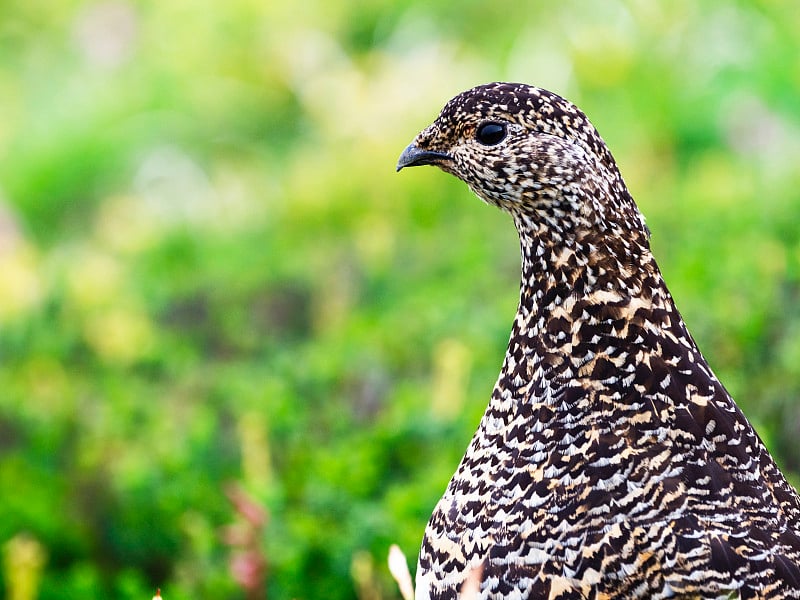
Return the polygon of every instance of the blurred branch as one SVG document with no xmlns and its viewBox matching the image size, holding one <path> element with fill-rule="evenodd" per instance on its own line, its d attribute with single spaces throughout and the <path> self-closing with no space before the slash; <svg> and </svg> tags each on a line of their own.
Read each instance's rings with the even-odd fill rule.
<svg viewBox="0 0 800 600">
<path fill-rule="evenodd" d="M 35 600 L 38 595 L 38 590 L 46 560 L 46 550 L 36 539 L 25 533 L 14 535 L 3 547 L 3 577 L 7 586 L 7 600 Z"/>
<path fill-rule="evenodd" d="M 268 561 L 261 544 L 262 535 L 268 520 L 268 515 L 265 509 L 245 492 L 239 484 L 231 483 L 226 488 L 225 492 L 240 520 L 224 528 L 222 535 L 223 540 L 232 550 L 229 566 L 232 576 L 245 592 L 245 596 L 248 600 L 267 599 L 266 584 Z"/>
</svg>

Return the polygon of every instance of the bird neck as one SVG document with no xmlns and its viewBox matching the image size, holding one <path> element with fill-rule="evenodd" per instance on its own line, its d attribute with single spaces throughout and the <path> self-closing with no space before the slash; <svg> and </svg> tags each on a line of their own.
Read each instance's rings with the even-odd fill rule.
<svg viewBox="0 0 800 600">
<path fill-rule="evenodd" d="M 684 350 L 699 354 L 676 309 L 653 257 L 645 234 L 599 235 L 588 230 L 556 228 L 536 224 L 530 219 L 514 215 L 520 236 L 522 267 L 519 309 L 514 323 L 501 379 L 503 387 L 517 397 L 530 396 L 522 388 L 533 384 L 538 388 L 558 388 L 565 378 L 575 378 L 583 374 L 595 380 L 591 383 L 612 389 L 625 379 L 624 368 L 630 368 L 631 355 L 644 348 L 656 350 L 668 343 L 672 349 L 677 341 Z"/>
<path fill-rule="evenodd" d="M 650 249 L 647 237 L 640 232 L 604 231 L 598 232 L 593 226 L 581 227 L 582 223 L 570 223 L 568 227 L 555 228 L 515 214 L 515 221 L 519 234 L 521 253 L 520 311 L 534 318 L 547 320 L 554 310 L 561 313 L 565 304 L 609 304 L 622 302 L 633 298 L 660 306 L 671 305 L 670 297 Z"/>
</svg>

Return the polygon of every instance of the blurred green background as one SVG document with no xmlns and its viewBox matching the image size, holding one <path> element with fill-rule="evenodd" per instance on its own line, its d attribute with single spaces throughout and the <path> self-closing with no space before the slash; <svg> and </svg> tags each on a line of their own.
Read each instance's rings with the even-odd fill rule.
<svg viewBox="0 0 800 600">
<path fill-rule="evenodd" d="M 11 0 L 0 5 L 0 598 L 149 599 L 160 586 L 165 600 L 208 598 L 397 598 L 384 562 L 389 545 L 396 541 L 414 563 L 424 525 L 476 427 L 499 369 L 518 296 L 518 247 L 511 220 L 473 198 L 464 185 L 433 168 L 394 174 L 396 156 L 452 95 L 486 80 L 517 80 L 551 88 L 581 105 L 609 143 L 653 233 L 653 247 L 671 290 L 706 356 L 796 484 L 800 466 L 800 15 L 794 1 L 736 1 L 476 2 L 446 3 L 336 0 L 192 2 Z"/>
</svg>

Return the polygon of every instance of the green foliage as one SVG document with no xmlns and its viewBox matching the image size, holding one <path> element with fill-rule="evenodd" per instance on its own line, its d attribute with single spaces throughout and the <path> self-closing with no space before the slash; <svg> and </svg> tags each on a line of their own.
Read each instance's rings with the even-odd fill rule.
<svg viewBox="0 0 800 600">
<path fill-rule="evenodd" d="M 679 306 L 711 363 L 795 481 L 800 468 L 800 187 L 799 14 L 792 2 L 544 3 L 524 7 L 511 1 L 431 5 L 421 2 L 231 2 L 200 6 L 186 0 L 79 2 L 13 3 L 0 9 L 0 190 L 0 541 L 6 553 L 0 595 L 51 598 L 149 598 L 159 586 L 165 599 L 258 597 L 264 592 L 235 573 L 245 533 L 266 561 L 269 598 L 397 597 L 384 563 L 391 542 L 415 558 L 423 527 L 479 420 L 499 366 L 517 300 L 518 255 L 513 227 L 503 214 L 477 203 L 462 184 L 432 169 L 394 175 L 396 156 L 450 96 L 479 82 L 501 79 L 526 81 L 559 91 L 583 107 L 609 142 L 653 232 L 653 247 Z M 233 481 L 270 513 L 264 529 L 252 529 L 225 491 Z"/>
</svg>

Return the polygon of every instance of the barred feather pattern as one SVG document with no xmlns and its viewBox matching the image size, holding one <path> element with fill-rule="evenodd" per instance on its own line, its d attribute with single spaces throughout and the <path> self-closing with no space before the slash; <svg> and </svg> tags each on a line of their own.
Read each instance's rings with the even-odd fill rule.
<svg viewBox="0 0 800 600">
<path fill-rule="evenodd" d="M 419 555 L 416 596 L 417 600 L 456 600 L 463 581 L 474 568 L 483 568 L 480 599 L 741 598 L 800 598 L 800 497 L 787 482 L 749 422 L 714 375 L 683 322 L 650 251 L 648 230 L 602 137 L 578 108 L 556 94 L 523 84 L 494 83 L 470 89 L 449 101 L 433 124 L 421 132 L 401 156 L 397 169 L 431 163 L 463 180 L 481 199 L 510 213 L 519 233 L 522 261 L 520 300 L 502 369 L 481 423 L 427 526 Z M 502 126 L 503 140 L 480 141 L 480 130 L 486 123 Z"/>
</svg>

